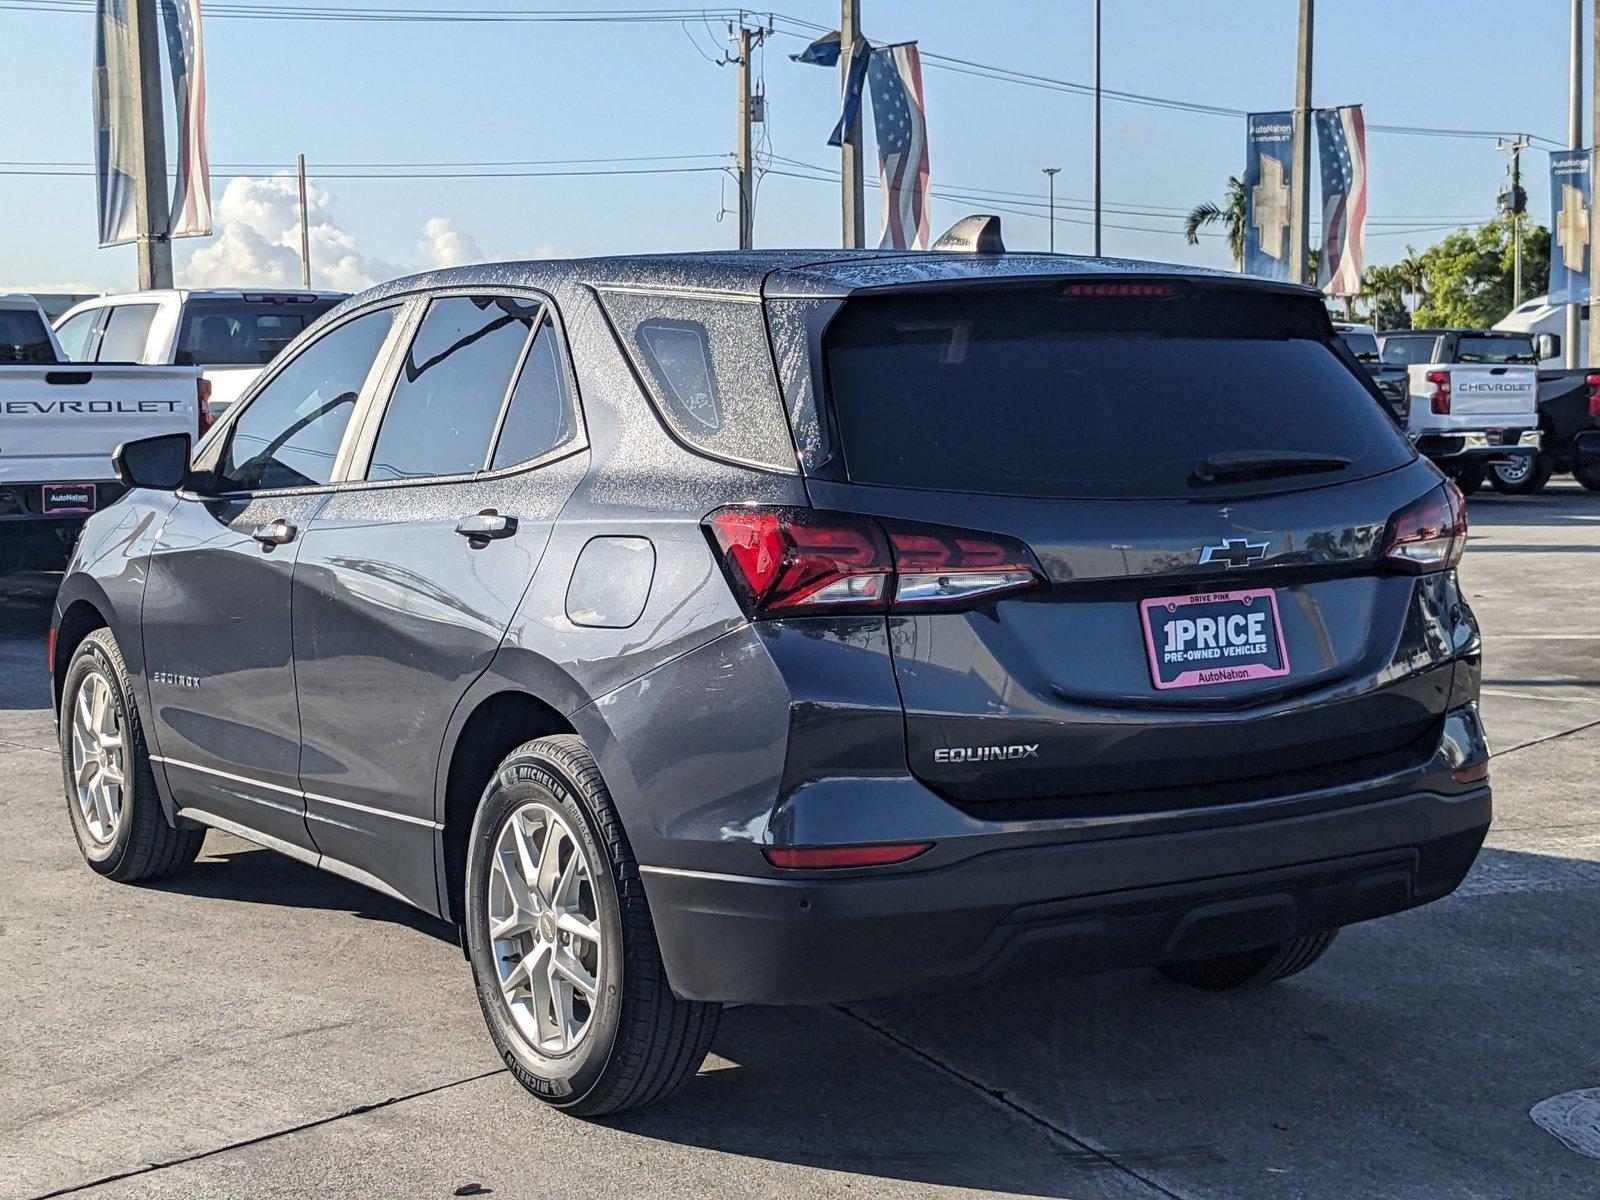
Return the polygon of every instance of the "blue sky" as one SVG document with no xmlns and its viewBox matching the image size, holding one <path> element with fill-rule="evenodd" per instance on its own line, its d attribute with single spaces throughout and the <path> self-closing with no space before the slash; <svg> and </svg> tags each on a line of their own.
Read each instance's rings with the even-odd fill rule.
<svg viewBox="0 0 1600 1200">
<path fill-rule="evenodd" d="M 446 180 L 330 178 L 327 164 L 693 156 L 666 165 L 713 166 L 734 148 L 736 71 L 706 61 L 722 47 L 723 24 L 395 24 L 226 19 L 220 10 L 205 22 L 213 164 L 289 164 L 303 150 L 325 201 L 318 214 L 354 279 L 469 255 L 497 258 L 729 246 L 737 236 L 731 214 L 718 221 L 719 173 Z M 1510 24 L 1505 0 L 1323 0 L 1318 16 L 1315 102 L 1365 104 L 1368 123 L 1518 131 L 1565 139 L 1568 0 L 1523 0 Z M 1296 7 L 1294 0 L 1234 0 L 1228 3 L 1104 0 L 1104 85 L 1252 111 L 1292 106 Z M 1025 193 L 1042 202 L 1045 166 L 1059 166 L 1057 198 L 1079 206 L 1089 194 L 1090 101 L 1085 97 L 975 77 L 924 63 L 934 185 Z M 1078 82 L 1091 78 L 1090 0 L 863 0 L 865 32 L 876 41 L 918 39 L 925 51 Z M 87 14 L 0 10 L 0 77 L 7 163 L 89 160 L 92 21 Z M 1433 228 L 1397 234 L 1379 221 L 1441 227 L 1491 215 L 1507 162 L 1490 141 L 1376 134 L 1369 134 L 1371 188 L 1368 262 L 1385 262 L 1442 236 Z M 1243 119 L 1106 101 L 1103 193 L 1108 204 L 1166 210 L 1221 197 L 1226 176 L 1242 170 Z M 133 251 L 96 249 L 92 178 L 0 175 L 0 287 L 132 287 Z M 777 35 L 763 56 L 771 153 L 833 168 L 838 155 L 824 144 L 837 109 L 837 75 L 788 61 L 804 41 Z M 838 185 L 769 174 L 759 188 L 758 245 L 838 245 Z M 1187 247 L 1175 216 L 1106 214 L 1105 253 L 1225 266 L 1221 239 Z M 1548 222 L 1547 155 L 1533 149 L 1522 160 L 1534 216 Z M 1003 213 L 1009 246 L 1044 247 L 1044 218 Z M 776 11 L 817 24 L 835 25 L 839 7 L 830 0 L 782 0 Z M 518 8 L 513 0 L 361 0 L 366 7 Z M 1088 251 L 1086 213 L 1061 208 L 1057 249 Z M 520 8 L 618 8 L 621 0 L 524 0 Z M 981 204 L 936 198 L 935 231 Z M 212 246 L 208 271 L 235 269 L 238 261 Z M 876 195 L 869 191 L 869 238 L 877 237 Z M 182 266 L 205 243 L 180 248 Z"/>
</svg>

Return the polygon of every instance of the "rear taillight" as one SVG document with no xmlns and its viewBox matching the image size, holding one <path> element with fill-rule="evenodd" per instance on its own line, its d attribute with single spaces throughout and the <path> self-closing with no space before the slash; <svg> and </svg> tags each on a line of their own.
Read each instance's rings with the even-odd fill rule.
<svg viewBox="0 0 1600 1200">
<path fill-rule="evenodd" d="M 1449 373 L 1444 371 L 1428 371 L 1425 376 L 1427 383 L 1431 385 L 1430 404 L 1432 413 L 1439 415 L 1449 415 L 1451 411 L 1451 378 Z"/>
<path fill-rule="evenodd" d="M 931 849 L 932 842 L 820 847 L 763 848 L 764 855 L 773 866 L 789 869 L 832 869 L 890 865 L 906 862 Z"/>
<path fill-rule="evenodd" d="M 1585 383 L 1588 389 L 1588 411 L 1591 418 L 1600 419 L 1600 374 L 1588 374 L 1585 379 Z"/>
<path fill-rule="evenodd" d="M 1424 573 L 1455 567 L 1459 563 L 1466 543 L 1468 524 L 1465 506 L 1461 493 L 1453 482 L 1447 481 L 1392 516 L 1386 531 L 1382 558 L 1387 564 L 1409 572 Z"/>
<path fill-rule="evenodd" d="M 197 437 L 203 436 L 212 426 L 214 421 L 209 405 L 212 389 L 211 381 L 202 377 L 197 380 Z"/>
<path fill-rule="evenodd" d="M 860 515 L 797 507 L 728 507 L 710 514 L 704 522 L 732 585 L 749 615 L 777 617 L 829 611 L 881 612 L 958 607 L 977 599 L 1038 586 L 1044 579 L 1027 547 L 1013 539 L 967 530 L 878 520 Z"/>
</svg>

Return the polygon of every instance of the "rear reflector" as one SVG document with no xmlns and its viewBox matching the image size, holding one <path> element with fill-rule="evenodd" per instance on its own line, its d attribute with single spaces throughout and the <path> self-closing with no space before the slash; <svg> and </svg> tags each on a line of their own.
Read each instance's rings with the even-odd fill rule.
<svg viewBox="0 0 1600 1200">
<path fill-rule="evenodd" d="M 832 869 L 891 865 L 905 862 L 922 854 L 932 847 L 932 842 L 859 846 L 764 848 L 763 853 L 772 865 L 788 869 Z"/>
<path fill-rule="evenodd" d="M 1465 506 L 1461 493 L 1453 482 L 1448 480 L 1394 515 L 1389 521 L 1381 557 L 1388 564 L 1412 573 L 1425 573 L 1454 567 L 1459 563 L 1466 543 L 1468 524 Z"/>
<path fill-rule="evenodd" d="M 960 606 L 980 598 L 1032 588 L 1044 581 L 1031 552 L 1023 543 L 997 535 L 945 527 L 881 521 L 863 515 L 801 508 L 744 506 L 720 509 L 706 517 L 705 526 L 745 612 L 754 617 L 773 617 L 831 611 L 882 612 Z"/>
<path fill-rule="evenodd" d="M 1479 782 L 1487 779 L 1489 775 L 1489 763 L 1486 761 L 1457 768 L 1452 771 L 1452 778 L 1459 783 L 1468 783 Z"/>
</svg>

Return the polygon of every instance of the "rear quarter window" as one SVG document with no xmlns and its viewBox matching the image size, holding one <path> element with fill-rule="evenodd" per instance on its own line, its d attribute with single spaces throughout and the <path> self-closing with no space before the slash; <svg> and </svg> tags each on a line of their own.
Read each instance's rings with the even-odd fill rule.
<svg viewBox="0 0 1600 1200">
<path fill-rule="evenodd" d="M 798 470 L 795 449 L 774 373 L 763 311 L 759 303 L 665 293 L 602 290 L 603 303 L 624 348 L 646 387 L 657 411 L 674 435 L 693 450 L 726 461 L 793 473 Z"/>
<path fill-rule="evenodd" d="M 1162 298 L 1068 296 L 1054 284 L 979 293 L 969 290 L 910 296 L 859 297 L 848 301 L 823 338 L 830 398 L 848 479 L 863 484 L 1001 495 L 1130 499 L 1215 497 L 1293 489 L 1371 475 L 1406 464 L 1414 455 L 1368 388 L 1332 349 L 1316 302 L 1247 291 L 1199 291 Z M 1336 456 L 1350 462 L 1340 470 L 1220 485 L 1195 479 L 1210 455 Z"/>
</svg>

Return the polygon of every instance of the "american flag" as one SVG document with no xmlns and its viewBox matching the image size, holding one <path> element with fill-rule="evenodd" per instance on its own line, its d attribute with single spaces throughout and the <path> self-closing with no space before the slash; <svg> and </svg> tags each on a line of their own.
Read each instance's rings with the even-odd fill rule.
<svg viewBox="0 0 1600 1200">
<path fill-rule="evenodd" d="M 167 44 L 178 129 L 177 176 L 171 206 L 170 237 L 205 236 L 212 233 L 206 126 L 206 90 L 200 7 L 201 0 L 161 0 L 161 13 Z"/>
<path fill-rule="evenodd" d="M 873 48 L 868 73 L 872 96 L 884 207 L 883 233 L 880 248 L 929 248 L 929 166 L 923 86 L 918 52 L 914 42 Z"/>
<path fill-rule="evenodd" d="M 1319 280 L 1325 293 L 1338 296 L 1359 295 L 1364 269 L 1364 232 L 1367 204 L 1367 173 L 1365 157 L 1364 123 L 1361 105 L 1316 111 L 1323 198 L 1323 244 Z"/>
</svg>

